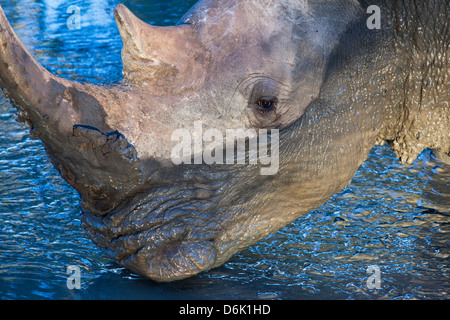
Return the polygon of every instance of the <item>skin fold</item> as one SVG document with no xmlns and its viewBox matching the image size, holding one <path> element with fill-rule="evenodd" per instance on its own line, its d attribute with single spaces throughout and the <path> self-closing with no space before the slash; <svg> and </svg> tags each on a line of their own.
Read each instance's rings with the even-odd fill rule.
<svg viewBox="0 0 450 320">
<path fill-rule="evenodd" d="M 82 223 L 89 237 L 113 259 L 136 273 L 161 282 L 182 279 L 221 265 L 237 252 L 273 233 L 324 202 L 348 184 L 375 144 L 388 143 L 402 163 L 412 163 L 424 148 L 434 149 L 445 159 L 450 153 L 449 67 L 449 4 L 445 1 L 436 1 L 271 0 L 201 0 L 173 27 L 155 27 L 141 21 L 123 5 L 116 6 L 115 16 L 123 42 L 123 82 L 113 87 L 68 81 L 53 75 L 36 62 L 16 36 L 0 6 L 0 86 L 19 110 L 19 119 L 28 123 L 33 137 L 42 140 L 50 159 L 65 180 L 79 192 L 82 202 Z M 227 130 L 252 129 L 258 136 L 262 129 L 279 130 L 279 168 L 275 174 L 261 175 L 262 164 L 174 163 L 170 155 L 177 143 L 170 137 L 177 128 L 193 132 L 199 120 L 204 130 L 213 129 L 225 136 Z M 381 29 L 368 29 L 366 8 L 376 4 L 381 10 Z"/>
</svg>

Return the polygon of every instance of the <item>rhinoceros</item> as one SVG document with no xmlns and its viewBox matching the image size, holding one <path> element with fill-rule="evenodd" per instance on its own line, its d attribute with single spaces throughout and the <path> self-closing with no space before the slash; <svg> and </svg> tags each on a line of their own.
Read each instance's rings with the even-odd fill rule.
<svg viewBox="0 0 450 320">
<path fill-rule="evenodd" d="M 116 8 L 114 14 L 122 38 L 123 81 L 112 85 L 97 85 L 66 80 L 50 73 L 33 58 L 17 37 L 0 6 L 0 86 L 18 109 L 18 118 L 30 125 L 32 137 L 42 140 L 50 160 L 61 175 L 80 195 L 82 206 L 82 224 L 92 241 L 110 257 L 133 272 L 160 282 L 179 280 L 219 266 L 239 251 L 275 232 L 324 202 L 347 185 L 375 144 L 388 143 L 402 163 L 411 163 L 426 148 L 434 149 L 444 157 L 450 154 L 449 67 L 449 2 L 439 0 L 410 1 L 406 0 L 201 0 L 190 9 L 175 26 L 163 27 L 152 26 L 140 20 L 121 3 Z"/>
</svg>

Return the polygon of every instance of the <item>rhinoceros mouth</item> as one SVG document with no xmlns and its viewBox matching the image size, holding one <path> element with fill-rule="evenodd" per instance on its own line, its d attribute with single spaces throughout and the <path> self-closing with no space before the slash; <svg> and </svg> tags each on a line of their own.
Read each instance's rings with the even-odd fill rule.
<svg viewBox="0 0 450 320">
<path fill-rule="evenodd" d="M 168 243 L 161 248 L 154 248 L 152 244 L 148 244 L 143 247 L 136 253 L 121 262 L 124 266 L 137 273 L 150 278 L 158 282 L 180 280 L 194 275 L 207 270 L 213 267 L 217 258 L 217 251 L 214 245 L 214 241 L 188 241 L 172 241 Z"/>
<path fill-rule="evenodd" d="M 217 257 L 217 252 L 213 239 L 199 239 L 198 231 L 195 231 L 196 237 L 191 234 L 191 227 L 179 219 L 176 219 L 170 222 L 152 229 L 134 234 L 127 235 L 113 240 L 112 247 L 116 246 L 120 251 L 124 250 L 128 250 L 128 256 L 119 261 L 121 264 L 137 273 L 150 278 L 156 281 L 170 281 L 182 279 L 212 268 L 216 261 Z M 135 251 L 136 247 L 140 248 Z"/>
<path fill-rule="evenodd" d="M 104 216 L 97 216 L 87 212 L 83 212 L 82 222 L 91 240 L 100 247 L 112 258 L 120 264 L 136 273 L 160 282 L 180 280 L 210 269 L 215 265 L 217 258 L 217 252 L 215 240 L 217 236 L 213 229 L 204 224 L 206 216 L 178 208 L 172 208 L 160 213 L 145 211 L 140 206 L 128 212 L 112 212 Z"/>
</svg>

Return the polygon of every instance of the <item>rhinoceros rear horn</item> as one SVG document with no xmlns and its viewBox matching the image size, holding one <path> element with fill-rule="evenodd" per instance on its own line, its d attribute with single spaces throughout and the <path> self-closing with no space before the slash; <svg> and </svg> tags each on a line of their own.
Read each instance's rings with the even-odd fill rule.
<svg viewBox="0 0 450 320">
<path fill-rule="evenodd" d="M 175 94 L 198 87 L 204 80 L 204 73 L 208 59 L 207 54 L 198 38 L 196 27 L 189 25 L 183 25 L 164 27 L 152 26 L 142 21 L 123 5 L 119 4 L 115 10 L 116 21 L 123 41 L 122 57 L 123 61 L 123 73 L 125 78 L 133 84 L 147 89 L 159 94 Z"/>
</svg>

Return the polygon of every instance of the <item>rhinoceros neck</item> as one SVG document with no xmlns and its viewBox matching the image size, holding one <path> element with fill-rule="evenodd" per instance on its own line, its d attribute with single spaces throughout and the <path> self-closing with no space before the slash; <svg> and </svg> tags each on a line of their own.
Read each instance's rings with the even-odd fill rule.
<svg viewBox="0 0 450 320">
<path fill-rule="evenodd" d="M 448 27 L 449 6 L 447 1 L 382 1 L 381 6 L 386 15 L 383 19 L 381 32 L 385 34 L 387 40 L 384 47 L 389 56 L 383 56 L 379 59 L 386 59 L 391 76 L 390 85 L 387 89 L 391 92 L 388 107 L 388 115 L 380 135 L 380 139 L 387 141 L 401 161 L 411 163 L 426 148 L 436 149 L 445 153 L 450 153 L 450 122 L 448 118 L 449 105 L 448 100 L 448 80 L 449 72 L 448 65 L 449 61 L 448 50 L 449 40 Z"/>
</svg>

